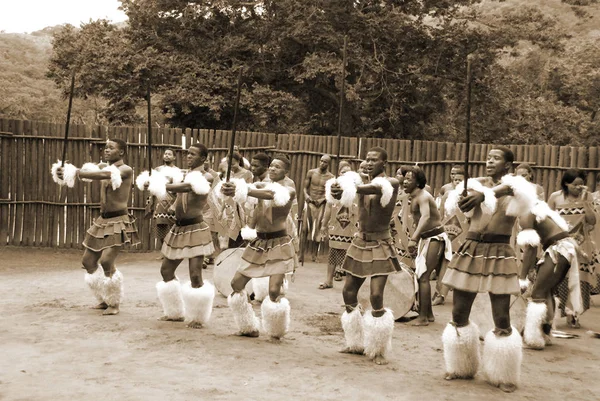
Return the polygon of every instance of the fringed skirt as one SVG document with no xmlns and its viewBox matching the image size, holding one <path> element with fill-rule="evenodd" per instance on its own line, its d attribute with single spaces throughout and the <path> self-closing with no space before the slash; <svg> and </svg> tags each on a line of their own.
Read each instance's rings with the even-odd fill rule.
<svg viewBox="0 0 600 401">
<path fill-rule="evenodd" d="M 346 272 L 354 276 L 362 278 L 381 275 L 388 275 L 401 270 L 397 252 L 390 232 L 387 230 L 382 232 L 370 233 L 361 232 L 357 233 L 347 251 L 341 270 Z"/>
<path fill-rule="evenodd" d="M 83 242 L 83 246 L 93 251 L 98 252 L 111 247 L 122 246 L 126 244 L 136 247 L 140 242 L 138 236 L 134 218 L 125 213 L 123 215 L 112 217 L 101 217 L 96 218 L 87 232 Z"/>
<path fill-rule="evenodd" d="M 487 292 L 495 294 L 520 294 L 520 288 L 518 280 L 518 273 L 517 260 L 514 250 L 509 243 L 497 242 L 482 242 L 468 238 L 460 247 L 447 267 L 442 283 L 452 288 L 468 292 Z"/>
<path fill-rule="evenodd" d="M 208 256 L 214 252 L 214 247 L 210 230 L 207 224 L 203 221 L 187 225 L 183 224 L 178 225 L 174 224 L 165 238 L 161 249 L 162 253 L 167 259 L 176 260 L 201 256 Z"/>
<path fill-rule="evenodd" d="M 247 277 L 256 278 L 289 273 L 293 272 L 295 266 L 296 254 L 292 238 L 285 231 L 274 233 L 257 233 L 258 237 L 250 242 L 245 249 L 242 255 L 242 260 L 238 270 L 242 274 Z"/>
</svg>

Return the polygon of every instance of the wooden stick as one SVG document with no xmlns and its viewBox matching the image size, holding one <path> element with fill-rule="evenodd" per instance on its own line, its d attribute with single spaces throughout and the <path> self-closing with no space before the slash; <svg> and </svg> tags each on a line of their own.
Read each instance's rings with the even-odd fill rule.
<svg viewBox="0 0 600 401">
<path fill-rule="evenodd" d="M 148 159 L 148 166 L 149 176 L 152 172 L 152 134 L 151 111 L 151 98 L 150 83 L 150 79 L 148 79 L 147 84 L 147 125 L 148 129 L 147 136 L 147 143 L 148 149 L 147 147 Z"/>
<path fill-rule="evenodd" d="M 465 144 L 466 146 L 465 153 L 464 172 L 465 174 L 463 196 L 466 197 L 467 195 L 467 184 L 469 176 L 469 169 L 468 171 L 469 163 L 470 142 L 471 120 L 471 64 L 472 56 L 469 54 L 467 57 L 467 91 L 466 114 L 466 139 Z"/>
<path fill-rule="evenodd" d="M 341 136 L 342 125 L 343 119 L 343 109 L 345 98 L 345 79 L 347 59 L 347 35 L 344 36 L 343 57 L 341 79 L 341 84 L 339 112 L 338 122 L 337 143 L 337 153 L 336 157 L 337 161 L 337 175 L 339 175 L 340 165 Z"/>
<path fill-rule="evenodd" d="M 70 89 L 67 116 L 65 130 L 61 162 L 61 167 L 64 167 L 65 159 L 66 157 L 67 143 L 69 132 L 70 121 L 71 117 L 72 105 L 74 93 L 75 75 L 75 70 L 72 71 Z"/>
<path fill-rule="evenodd" d="M 235 101 L 234 106 L 234 115 L 232 125 L 232 134 L 230 142 L 229 151 L 228 166 L 226 176 L 226 182 L 228 182 L 230 178 L 231 169 L 232 165 L 234 148 L 236 132 L 237 118 L 238 111 L 241 92 L 241 88 L 242 76 L 243 68 L 240 67 L 238 78 L 237 87 L 237 92 Z"/>
</svg>

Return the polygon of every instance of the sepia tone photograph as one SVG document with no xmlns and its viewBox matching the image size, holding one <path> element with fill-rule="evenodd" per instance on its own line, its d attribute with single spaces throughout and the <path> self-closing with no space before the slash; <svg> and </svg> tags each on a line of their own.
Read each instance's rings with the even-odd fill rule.
<svg viewBox="0 0 600 401">
<path fill-rule="evenodd" d="M 438 400 L 442 401 L 497 400 L 591 401 L 600 395 L 600 5 L 600 0 L 21 0 L 0 2 L 0 293 L 0 400 L 211 400 Z"/>
</svg>

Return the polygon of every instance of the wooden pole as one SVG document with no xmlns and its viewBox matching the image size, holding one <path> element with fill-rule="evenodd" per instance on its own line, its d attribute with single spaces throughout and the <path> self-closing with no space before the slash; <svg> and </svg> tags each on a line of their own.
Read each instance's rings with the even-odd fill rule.
<svg viewBox="0 0 600 401">
<path fill-rule="evenodd" d="M 228 182 L 230 178 L 231 169 L 232 165 L 234 148 L 236 132 L 237 118 L 241 93 L 242 72 L 243 68 L 240 67 L 238 78 L 237 87 L 237 92 L 235 101 L 234 106 L 234 115 L 232 125 L 232 134 L 230 142 L 229 151 L 228 166 L 226 176 L 226 182 Z"/>
<path fill-rule="evenodd" d="M 67 142 L 69 133 L 69 129 L 71 117 L 72 105 L 74 93 L 75 75 L 75 70 L 72 71 L 71 80 L 69 98 L 67 114 L 63 146 L 61 162 L 61 167 L 64 167 L 65 159 L 66 158 Z"/>
<path fill-rule="evenodd" d="M 344 38 L 343 55 L 343 59 L 341 75 L 341 87 L 339 105 L 338 129 L 337 136 L 337 158 L 336 156 L 337 164 L 337 175 L 339 175 L 340 165 L 341 134 L 342 129 L 343 115 L 343 109 L 345 98 L 345 79 L 347 59 L 347 35 L 345 35 Z"/>
<path fill-rule="evenodd" d="M 466 112 L 466 137 L 465 146 L 466 144 L 465 155 L 464 172 L 465 174 L 463 196 L 466 197 L 467 195 L 467 184 L 469 176 L 469 162 L 470 142 L 471 120 L 471 85 L 472 77 L 471 64 L 472 56 L 468 54 L 467 59 L 467 82 L 466 89 L 467 93 Z"/>
</svg>

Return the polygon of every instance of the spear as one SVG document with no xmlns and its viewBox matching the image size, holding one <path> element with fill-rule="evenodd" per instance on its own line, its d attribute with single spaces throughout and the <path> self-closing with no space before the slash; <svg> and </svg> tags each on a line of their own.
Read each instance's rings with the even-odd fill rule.
<svg viewBox="0 0 600 401">
<path fill-rule="evenodd" d="M 242 73 L 243 68 L 240 68 L 238 76 L 237 89 L 236 97 L 234 105 L 234 113 L 232 125 L 232 134 L 230 143 L 229 150 L 228 166 L 226 176 L 226 182 L 228 182 L 230 178 L 231 169 L 233 160 L 234 147 L 236 134 L 237 118 L 241 93 Z"/>
<path fill-rule="evenodd" d="M 67 114 L 66 122 L 65 133 L 63 144 L 62 156 L 61 161 L 61 167 L 64 167 L 65 160 L 66 156 L 67 144 L 68 139 L 70 122 L 71 118 L 72 105 L 74 93 L 75 75 L 75 70 L 72 71 L 71 80 L 69 98 Z"/>
<path fill-rule="evenodd" d="M 465 177 L 464 182 L 464 187 L 462 195 L 463 197 L 467 197 L 467 182 L 469 177 L 469 173 L 468 169 L 469 165 L 470 140 L 471 122 L 471 87 L 472 75 L 471 66 L 472 56 L 470 53 L 467 57 L 467 82 L 466 89 L 467 93 L 466 110 L 466 146 L 464 168 Z"/>
</svg>

